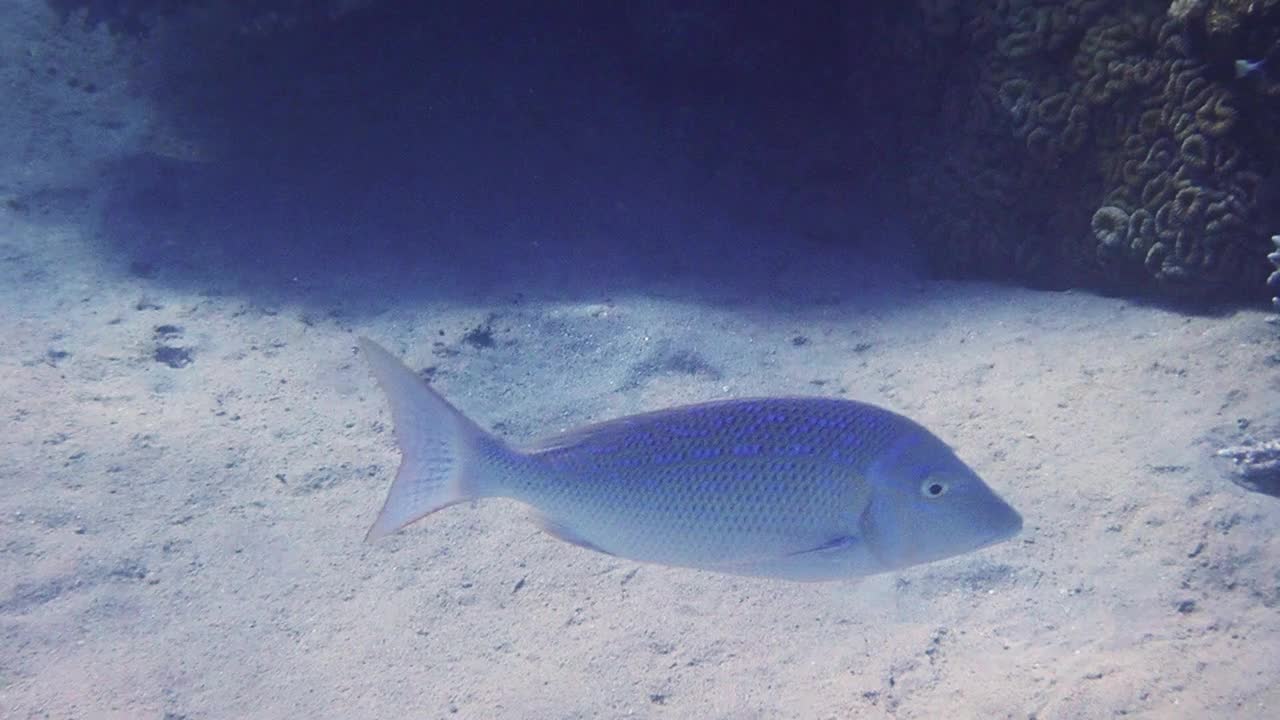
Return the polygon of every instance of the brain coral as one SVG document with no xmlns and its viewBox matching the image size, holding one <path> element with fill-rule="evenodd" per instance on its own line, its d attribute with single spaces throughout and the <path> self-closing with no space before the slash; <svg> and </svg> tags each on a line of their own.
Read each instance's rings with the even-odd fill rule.
<svg viewBox="0 0 1280 720">
<path fill-rule="evenodd" d="M 1236 78 L 1232 72 L 1237 53 L 1253 48 L 1258 58 L 1280 47 L 1280 1 L 1163 3 L 1096 0 L 997 0 L 973 5 L 958 22 L 925 21 L 930 32 L 945 32 L 954 25 L 976 70 L 968 89 L 987 124 L 976 140 L 953 132 L 951 155 L 972 160 L 971 183 L 980 187 L 974 195 L 994 197 L 994 202 L 966 206 L 945 230 L 931 233 L 941 255 L 971 273 L 1009 268 L 1059 284 L 1087 281 L 1137 282 L 1178 294 L 1259 294 L 1265 286 L 1268 225 L 1280 219 L 1265 198 L 1276 159 L 1280 93 L 1269 78 Z M 1010 207 L 1033 207 L 1043 221 L 1006 223 Z M 932 0 L 920 6 L 925 16 L 958 12 L 959 4 Z M 956 205 L 957 192 L 936 185 L 929 190 L 944 208 Z M 981 241 L 961 236 L 963 227 L 983 229 Z"/>
</svg>

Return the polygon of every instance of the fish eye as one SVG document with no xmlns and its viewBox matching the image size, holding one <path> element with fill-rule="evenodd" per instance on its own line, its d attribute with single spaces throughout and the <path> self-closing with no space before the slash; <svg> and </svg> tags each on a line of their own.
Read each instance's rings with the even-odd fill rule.
<svg viewBox="0 0 1280 720">
<path fill-rule="evenodd" d="M 949 483 L 934 477 L 930 477 L 925 479 L 920 488 L 922 496 L 928 499 L 935 499 L 941 497 L 947 493 L 949 489 Z"/>
</svg>

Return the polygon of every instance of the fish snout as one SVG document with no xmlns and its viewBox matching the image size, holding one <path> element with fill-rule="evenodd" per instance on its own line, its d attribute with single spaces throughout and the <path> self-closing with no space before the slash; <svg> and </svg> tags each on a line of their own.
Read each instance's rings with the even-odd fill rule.
<svg viewBox="0 0 1280 720">
<path fill-rule="evenodd" d="M 985 544 L 994 544 L 1014 537 L 1020 533 L 1023 527 L 1023 519 L 1020 513 L 998 496 L 993 494 L 993 501 L 990 505 L 985 524 L 990 530 L 989 538 Z"/>
</svg>

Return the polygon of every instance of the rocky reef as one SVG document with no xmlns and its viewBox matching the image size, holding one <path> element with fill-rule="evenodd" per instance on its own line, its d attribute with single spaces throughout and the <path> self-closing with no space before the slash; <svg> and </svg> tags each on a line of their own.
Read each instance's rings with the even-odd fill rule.
<svg viewBox="0 0 1280 720">
<path fill-rule="evenodd" d="M 943 115 L 964 119 L 916 158 L 913 185 L 920 206 L 935 208 L 918 228 L 930 238 L 936 265 L 955 274 L 1011 275 L 1053 284 L 1107 285 L 1171 295 L 1257 297 L 1263 294 L 1269 231 L 1276 227 L 1274 174 L 1279 144 L 1280 86 L 1268 65 L 1279 62 L 1280 12 L 1276 2 L 1129 2 L 1122 0 L 999 0 L 977 3 L 924 0 L 917 4 L 927 31 L 956 48 L 955 69 L 945 71 L 956 80 Z"/>
</svg>

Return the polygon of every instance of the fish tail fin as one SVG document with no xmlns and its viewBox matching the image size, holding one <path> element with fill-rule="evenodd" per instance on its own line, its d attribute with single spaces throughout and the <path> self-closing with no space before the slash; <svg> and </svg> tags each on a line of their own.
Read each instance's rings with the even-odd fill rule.
<svg viewBox="0 0 1280 720">
<path fill-rule="evenodd" d="M 366 338 L 360 338 L 359 343 L 372 371 L 389 402 L 398 445 L 402 454 L 401 464 L 380 512 L 366 536 L 366 541 L 376 540 L 448 506 L 481 496 L 484 492 L 483 465 L 477 450 L 487 442 L 502 444 L 478 427 L 427 385 L 416 373 L 378 344 Z"/>
</svg>

